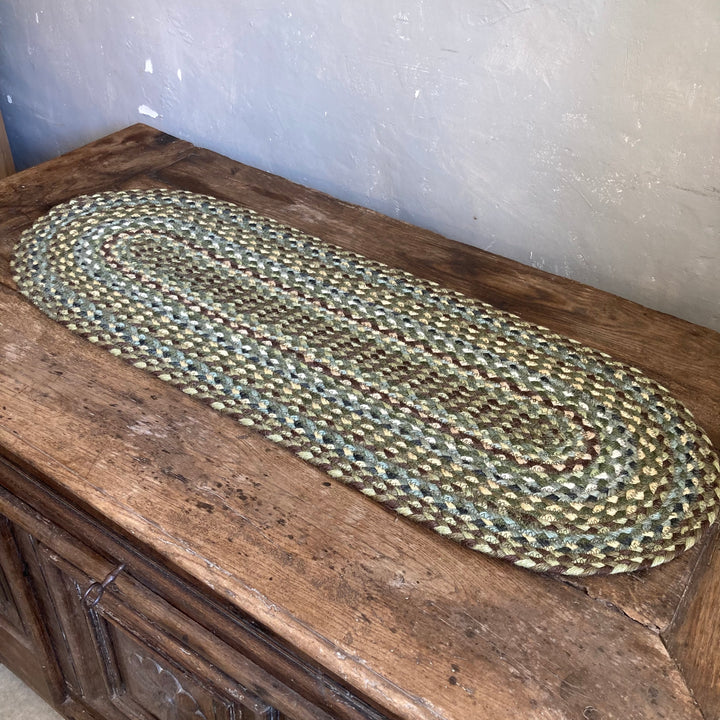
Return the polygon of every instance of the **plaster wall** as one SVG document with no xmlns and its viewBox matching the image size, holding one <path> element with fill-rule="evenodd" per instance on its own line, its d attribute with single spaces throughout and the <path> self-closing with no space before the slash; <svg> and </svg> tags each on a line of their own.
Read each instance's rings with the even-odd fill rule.
<svg viewBox="0 0 720 720">
<path fill-rule="evenodd" d="M 4 0 L 0 4 L 0 104 L 18 168 L 34 164 L 139 120 L 234 158 L 480 247 L 608 290 L 650 306 L 720 330 L 720 4 L 715 0 L 414 0 L 202 0 Z"/>
</svg>

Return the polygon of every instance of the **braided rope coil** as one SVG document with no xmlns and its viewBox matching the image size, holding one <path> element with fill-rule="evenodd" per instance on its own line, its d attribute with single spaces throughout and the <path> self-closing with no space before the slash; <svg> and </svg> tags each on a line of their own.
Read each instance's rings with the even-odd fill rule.
<svg viewBox="0 0 720 720">
<path fill-rule="evenodd" d="M 487 304 L 332 245 L 233 204 L 183 191 L 117 191 L 78 197 L 51 210 L 22 235 L 13 258 L 14 277 L 21 292 L 51 318 L 121 358 L 196 397 L 397 512 L 465 546 L 533 570 L 575 575 L 623 572 L 664 563 L 694 545 L 716 516 L 720 495 L 720 465 L 708 439 L 681 403 L 640 371 Z"/>
</svg>

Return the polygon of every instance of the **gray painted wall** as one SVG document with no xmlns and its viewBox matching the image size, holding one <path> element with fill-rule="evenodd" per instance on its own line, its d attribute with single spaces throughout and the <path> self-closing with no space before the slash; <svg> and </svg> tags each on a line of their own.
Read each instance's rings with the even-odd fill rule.
<svg viewBox="0 0 720 720">
<path fill-rule="evenodd" d="M 32 0 L 3 0 L 0 4 L 0 104 L 18 167 L 33 164 L 138 120 L 240 160 L 475 245 L 593 285 L 720 330 L 720 3 L 716 0 L 414 0 Z"/>
</svg>

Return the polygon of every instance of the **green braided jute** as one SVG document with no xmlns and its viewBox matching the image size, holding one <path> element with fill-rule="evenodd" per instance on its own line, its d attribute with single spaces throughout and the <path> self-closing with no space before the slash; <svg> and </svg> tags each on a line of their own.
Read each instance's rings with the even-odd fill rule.
<svg viewBox="0 0 720 720">
<path fill-rule="evenodd" d="M 153 190 L 104 193 L 80 197 L 55 207 L 22 235 L 13 263 L 18 288 L 48 316 L 118 356 L 195 396 L 390 508 L 466 546 L 530 569 L 575 575 L 627 571 L 663 563 L 694 544 L 718 513 L 720 469 L 711 445 L 686 408 L 638 370 L 489 305 L 327 243 L 236 205 L 188 192 Z"/>
</svg>

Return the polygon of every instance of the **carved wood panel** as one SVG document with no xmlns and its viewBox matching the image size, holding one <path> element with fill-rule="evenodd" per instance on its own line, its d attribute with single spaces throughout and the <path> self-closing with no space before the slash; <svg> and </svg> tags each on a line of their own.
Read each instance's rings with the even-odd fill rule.
<svg viewBox="0 0 720 720">
<path fill-rule="evenodd" d="M 125 690 L 125 703 L 142 709 L 157 720 L 229 720 L 234 717 L 232 705 L 228 700 L 208 691 L 185 673 L 170 665 L 155 653 L 117 626 L 108 625 L 108 646 L 113 650 L 117 664 L 119 686 Z"/>
<path fill-rule="evenodd" d="M 70 692 L 79 701 L 106 720 L 291 720 L 258 699 L 235 680 L 218 671 L 192 648 L 193 621 L 182 617 L 150 592 L 119 572 L 117 578 L 103 587 L 101 581 L 113 572 L 111 566 L 78 552 L 70 562 L 27 535 L 24 544 L 33 555 L 46 590 L 45 601 L 56 618 L 55 642 L 63 649 L 62 663 Z M 148 621 L 148 617 L 167 619 L 168 629 Z"/>
</svg>

